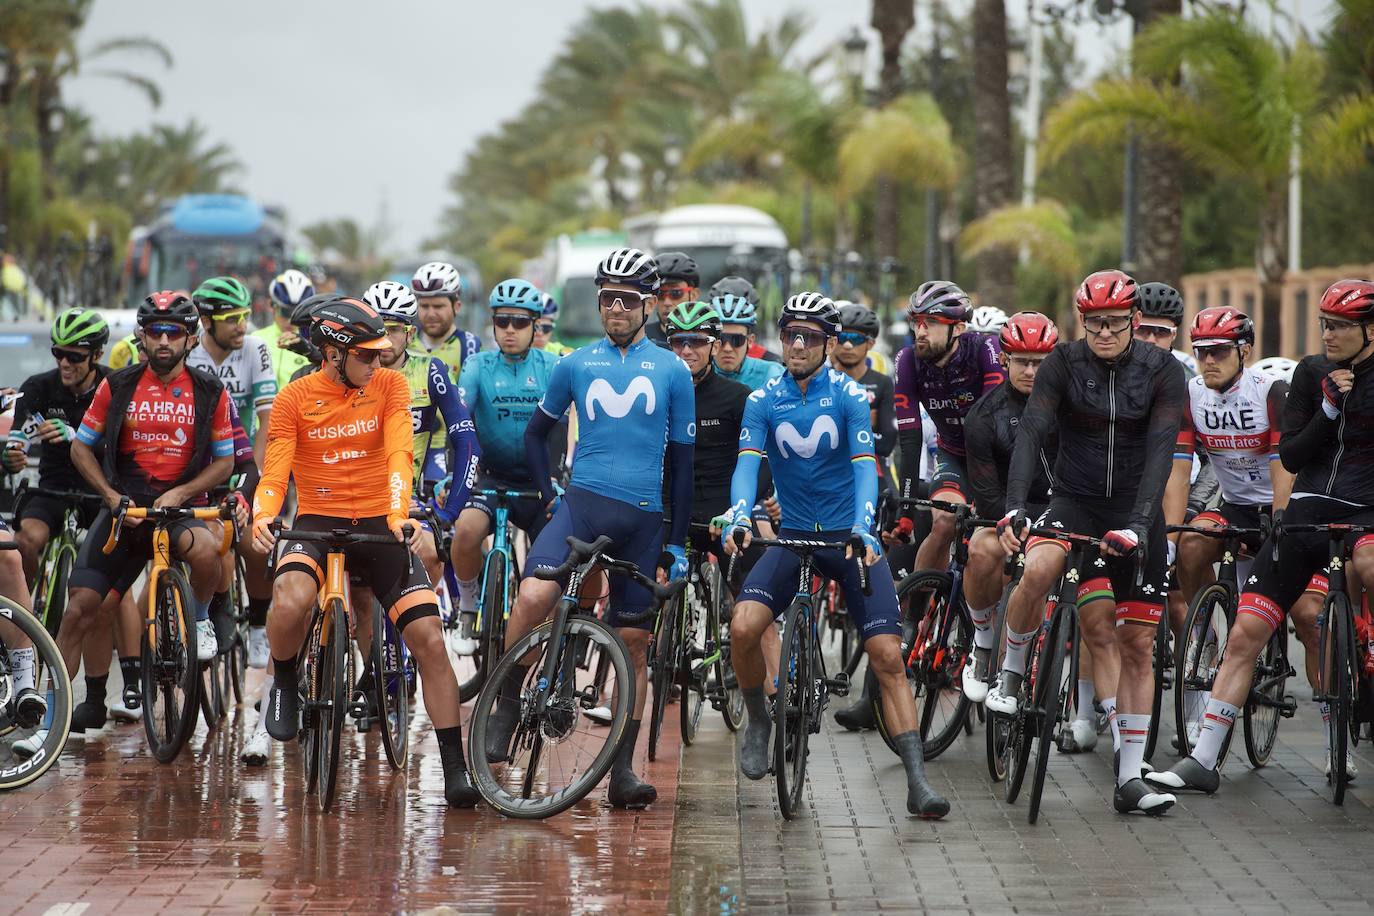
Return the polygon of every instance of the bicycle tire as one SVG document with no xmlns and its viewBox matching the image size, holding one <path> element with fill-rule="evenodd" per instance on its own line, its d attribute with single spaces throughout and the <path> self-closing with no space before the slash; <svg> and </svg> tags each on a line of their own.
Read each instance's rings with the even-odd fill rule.
<svg viewBox="0 0 1374 916">
<path fill-rule="evenodd" d="M 230 605 L 234 615 L 234 635 L 228 655 L 228 667 L 234 706 L 242 706 L 246 683 L 247 659 L 248 620 L 245 604 L 247 594 L 245 589 L 243 562 L 241 558 L 236 558 L 234 564 L 234 574 L 231 580 Z"/>
<path fill-rule="evenodd" d="M 317 724 L 316 739 L 320 742 L 319 757 L 319 789 L 317 799 L 321 812 L 328 812 L 333 804 L 337 783 L 340 744 L 345 721 L 347 717 L 349 693 L 353 683 L 350 668 L 351 655 L 346 616 L 342 601 L 336 598 L 331 600 L 326 611 L 328 624 L 326 632 L 329 641 L 322 649 L 321 683 L 328 692 Z"/>
<path fill-rule="evenodd" d="M 814 676 L 812 672 L 811 609 L 809 601 L 799 600 L 794 602 L 787 614 L 782 639 L 774 717 L 773 769 L 775 773 L 780 812 L 785 819 L 793 820 L 799 812 L 804 790 L 809 738 L 812 720 L 818 712 L 814 709 L 815 693 Z"/>
<path fill-rule="evenodd" d="M 469 659 L 454 666 L 458 679 L 460 702 L 467 702 L 477 696 L 489 675 L 495 659 L 490 657 L 490 646 L 488 635 L 497 627 L 503 627 L 506 610 L 508 567 L 505 556 L 501 551 L 494 550 L 489 552 L 484 562 L 482 598 L 479 615 L 481 631 L 474 634 L 477 647 L 471 656 L 458 656 L 451 650 L 450 654 L 456 658 Z M 460 614 L 455 612 L 455 623 L 460 626 Z M 454 628 L 451 638 L 456 639 L 460 631 Z"/>
<path fill-rule="evenodd" d="M 1028 824 L 1037 823 L 1048 768 L 1049 752 L 1054 743 L 1055 731 L 1071 712 L 1076 684 L 1064 678 L 1064 663 L 1073 634 L 1066 606 L 1062 602 L 1056 610 L 1048 634 L 1043 642 L 1033 690 L 1034 708 L 1038 717 L 1037 723 L 1035 761 L 1028 807 Z"/>
<path fill-rule="evenodd" d="M 0 744 L 0 791 L 8 791 L 20 788 L 37 780 L 55 764 L 68 737 L 74 701 L 71 683 L 66 671 L 65 663 L 55 641 L 42 622 L 10 599 L 0 596 L 0 617 L 9 621 L 30 639 L 35 649 L 34 688 L 48 699 L 48 716 L 34 728 L 21 727 L 10 721 Z M 35 737 L 44 730 L 44 722 L 47 727 L 35 753 L 30 754 L 16 750 L 16 742 Z M 7 647 L 0 643 L 0 665 L 8 665 Z"/>
<path fill-rule="evenodd" d="M 1175 660 L 1174 697 L 1176 734 L 1180 756 L 1188 756 L 1193 749 L 1188 726 L 1196 722 L 1199 726 L 1205 703 L 1199 701 L 1200 696 L 1210 693 L 1223 659 L 1231 622 L 1234 618 L 1233 592 L 1223 583 L 1211 583 L 1195 595 L 1185 619 L 1182 644 Z M 1218 769 L 1224 764 L 1226 746 L 1218 760 Z"/>
<path fill-rule="evenodd" d="M 1319 665 L 1323 665 L 1330 658 L 1329 672 L 1323 679 L 1323 690 L 1330 708 L 1329 728 L 1330 734 L 1327 781 L 1332 804 L 1342 806 L 1349 780 L 1346 768 L 1347 751 L 1353 708 L 1351 666 L 1350 606 L 1345 594 L 1328 594 L 1323 607 L 1323 625 L 1320 638 Z"/>
<path fill-rule="evenodd" d="M 1006 766 L 1007 776 L 1004 795 L 1006 803 L 1014 803 L 1018 798 L 1025 779 L 1032 743 L 1031 733 L 1035 724 L 1030 715 L 1031 702 L 1030 689 L 1033 685 L 1032 677 L 1028 676 L 1023 679 L 1018 696 L 1018 714 L 1008 718 L 1007 762 Z M 1028 662 L 1037 662 L 1047 634 L 1043 630 L 1038 633 Z M 1028 670 L 1035 671 L 1034 667 L 1028 664 Z"/>
<path fill-rule="evenodd" d="M 1144 759 L 1148 761 L 1153 757 L 1158 740 L 1162 709 L 1167 651 L 1168 618 L 1166 600 L 1166 608 L 1157 626 L 1151 654 L 1153 681 L 1151 714 L 1147 730 L 1144 753 Z"/>
<path fill-rule="evenodd" d="M 660 609 L 652 641 L 653 653 L 650 664 L 650 687 L 651 693 L 650 722 L 647 751 L 649 762 L 657 761 L 659 743 L 666 711 L 672 688 L 676 682 L 677 640 L 684 599 L 683 593 L 680 593 Z"/>
<path fill-rule="evenodd" d="M 730 597 L 718 563 L 708 563 L 704 566 L 703 576 L 709 599 L 708 619 L 716 637 L 720 655 L 714 666 L 714 688 L 719 698 L 719 708 L 728 731 L 736 733 L 745 723 L 745 710 L 743 696 L 735 678 L 731 648 L 730 624 L 726 619 L 725 611 Z"/>
<path fill-rule="evenodd" d="M 45 580 L 41 583 L 35 583 L 35 595 L 39 594 L 41 589 L 44 612 L 42 620 L 50 635 L 55 639 L 59 630 L 66 604 L 69 578 L 77 556 L 75 546 L 68 541 L 65 533 L 57 537 L 57 547 L 53 557 L 50 574 L 45 575 L 43 571 L 46 564 L 40 564 L 40 574 Z M 34 607 L 40 607 L 39 603 L 35 600 Z"/>
<path fill-rule="evenodd" d="M 320 744 L 315 738 L 318 727 L 318 717 L 317 708 L 319 699 L 325 692 L 320 679 L 320 667 L 322 659 L 322 639 L 326 619 L 316 603 L 312 608 L 307 638 L 299 651 L 297 661 L 298 665 L 301 715 L 298 742 L 301 746 L 303 760 L 302 773 L 305 783 L 305 792 L 308 796 L 316 791 L 318 782 Z"/>
<path fill-rule="evenodd" d="M 971 704 L 963 694 L 960 673 L 972 647 L 972 625 L 967 616 L 951 609 L 948 600 L 953 581 L 948 573 L 934 570 L 919 570 L 907 576 L 898 586 L 898 604 L 907 612 L 907 597 L 926 591 L 930 596 L 925 615 L 953 613 L 958 619 L 950 631 L 944 619 L 934 622 L 934 644 L 952 638 L 962 645 L 959 658 L 947 657 L 937 649 L 932 650 L 943 658 L 933 667 L 925 664 L 923 657 L 917 660 L 916 669 L 907 664 L 907 682 L 917 706 L 925 760 L 933 759 L 950 747 L 962 728 Z M 886 724 L 879 683 L 870 666 L 865 678 L 876 729 L 886 745 L 895 755 L 899 753 Z M 952 707 L 932 736 L 931 730 L 936 711 L 952 703 Z M 910 662 L 911 640 L 904 637 L 901 650 L 904 662 Z M 916 621 L 912 639 L 919 635 L 921 621 Z M 958 697 L 949 696 L 951 687 Z"/>
<path fill-rule="evenodd" d="M 628 651 L 616 632 L 596 618 L 573 614 L 568 620 L 561 651 L 574 659 L 580 650 L 579 642 L 590 641 L 606 661 L 616 689 L 611 693 L 612 715 L 609 726 L 589 726 L 584 733 L 593 739 L 581 743 L 587 752 L 576 763 L 576 775 L 562 787 L 554 787 L 541 768 L 545 759 L 545 733 L 550 733 L 547 745 L 555 751 L 569 744 L 579 726 L 588 722 L 580 711 L 598 703 L 595 685 L 589 671 L 584 688 L 570 683 L 566 692 L 558 692 L 550 703 L 558 708 L 537 713 L 530 705 L 545 666 L 544 657 L 552 640 L 552 621 L 544 623 L 514 643 L 494 667 L 476 702 L 469 724 L 468 760 L 475 782 L 486 801 L 501 814 L 518 819 L 542 819 L 556 815 L 580 802 L 605 776 L 619 751 L 634 703 L 635 683 Z M 507 763 L 489 763 L 486 752 L 487 729 L 503 683 L 518 661 L 534 654 L 523 683 L 520 720 L 512 738 Z M 533 765 L 520 766 L 520 751 L 526 750 Z M 540 785 L 550 790 L 540 798 L 531 797 Z M 574 772 L 572 766 L 555 766 L 556 773 Z"/>
<path fill-rule="evenodd" d="M 1247 757 L 1254 768 L 1262 768 L 1269 762 L 1276 739 L 1280 716 L 1278 707 L 1254 702 L 1252 693 L 1243 707 L 1243 736 Z M 1272 702 L 1282 702 L 1288 675 L 1288 659 L 1279 641 L 1288 639 L 1287 624 L 1284 620 L 1271 636 L 1257 657 L 1254 683 L 1269 685 L 1260 693 Z"/>
<path fill-rule="evenodd" d="M 201 716 L 206 725 L 207 732 L 214 730 L 220 722 L 220 687 L 218 657 L 209 661 L 198 663 L 201 680 L 199 692 L 199 703 Z"/>
<path fill-rule="evenodd" d="M 986 761 L 990 780 L 994 783 L 1003 782 L 1007 777 L 1007 751 L 1010 729 L 1010 723 L 1007 717 L 995 715 L 987 715 L 985 722 L 985 747 Z"/>
<path fill-rule="evenodd" d="M 384 751 L 391 769 L 399 771 L 405 768 L 408 757 L 409 696 L 402 649 L 398 633 L 378 603 L 374 603 L 371 657 L 376 708 Z"/>
<path fill-rule="evenodd" d="M 182 571 L 176 567 L 162 570 L 154 587 L 155 612 L 153 621 L 145 623 L 142 634 L 142 702 L 144 730 L 154 757 L 161 763 L 169 763 L 178 755 L 194 730 L 199 711 L 201 676 L 196 647 L 196 625 L 194 620 L 191 590 Z"/>
<path fill-rule="evenodd" d="M 700 663 L 707 657 L 708 646 L 706 614 L 702 613 L 700 603 L 687 600 L 684 591 L 676 658 L 676 667 L 679 690 L 679 723 L 681 739 L 684 747 L 693 745 L 696 737 L 706 699 L 706 666 Z"/>
</svg>

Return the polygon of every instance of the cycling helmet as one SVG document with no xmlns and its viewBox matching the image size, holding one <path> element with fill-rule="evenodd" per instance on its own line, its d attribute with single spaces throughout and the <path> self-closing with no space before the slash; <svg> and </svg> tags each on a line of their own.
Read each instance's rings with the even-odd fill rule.
<svg viewBox="0 0 1374 916">
<path fill-rule="evenodd" d="M 459 271 L 451 264 L 436 261 L 424 264 L 415 271 L 410 284 L 413 291 L 418 297 L 444 296 L 455 300 L 461 298 L 461 277 Z"/>
<path fill-rule="evenodd" d="M 149 294 L 139 307 L 136 314 L 136 322 L 140 328 L 156 322 L 167 322 L 180 324 L 186 327 L 189 333 L 194 333 L 199 321 L 198 310 L 186 293 L 180 290 L 164 290 Z"/>
<path fill-rule="evenodd" d="M 852 330 L 863 334 L 871 338 L 876 338 L 879 334 L 879 322 L 875 313 L 863 305 L 852 302 L 837 303 L 840 323 L 843 330 Z"/>
<path fill-rule="evenodd" d="M 278 308 L 285 309 L 293 308 L 315 294 L 315 288 L 309 277 L 298 269 L 288 269 L 274 278 L 269 289 L 270 298 Z"/>
<path fill-rule="evenodd" d="M 541 294 L 543 304 L 542 317 L 556 319 L 559 312 L 559 304 L 553 296 L 547 293 Z"/>
<path fill-rule="evenodd" d="M 993 334 L 1000 332 L 1008 320 L 1007 314 L 1001 309 L 995 306 L 981 306 L 973 310 L 969 323 L 970 329 L 976 332 Z"/>
<path fill-rule="evenodd" d="M 670 312 L 666 320 L 666 333 L 670 336 L 676 332 L 695 332 L 707 334 L 714 338 L 720 336 L 722 323 L 719 314 L 711 304 L 703 301 L 681 303 Z"/>
<path fill-rule="evenodd" d="M 700 277 L 698 267 L 694 259 L 685 253 L 673 251 L 659 254 L 655 259 L 661 280 L 678 280 L 686 282 L 690 287 L 698 287 L 700 283 Z"/>
<path fill-rule="evenodd" d="M 493 310 L 499 307 L 524 309 L 532 313 L 534 317 L 542 316 L 544 309 L 543 294 L 534 286 L 526 280 L 518 278 L 511 278 L 500 282 L 493 289 L 489 298 L 489 305 Z"/>
<path fill-rule="evenodd" d="M 1363 321 L 1374 320 L 1374 281 L 1359 279 L 1343 279 L 1334 283 L 1324 292 L 1319 307 L 1319 311 L 1326 314 L 1355 321 Z"/>
<path fill-rule="evenodd" d="M 242 282 L 231 276 L 220 276 L 207 279 L 200 284 L 192 295 L 192 299 L 200 314 L 208 316 L 226 312 L 239 311 L 251 308 L 251 295 Z"/>
<path fill-rule="evenodd" d="M 418 307 L 416 296 L 410 287 L 395 281 L 385 280 L 373 284 L 365 292 L 362 299 L 382 316 L 383 320 L 390 320 L 412 324 L 417 323 Z"/>
<path fill-rule="evenodd" d="M 1269 357 L 1258 361 L 1251 367 L 1257 371 L 1272 375 L 1291 383 L 1293 373 L 1298 363 L 1291 359 L 1283 357 Z"/>
<path fill-rule="evenodd" d="M 1075 294 L 1075 305 L 1080 313 L 1085 313 L 1117 309 L 1135 309 L 1138 304 L 1136 281 L 1121 270 L 1110 269 L 1096 272 L 1087 276 Z"/>
<path fill-rule="evenodd" d="M 785 328 L 791 321 L 813 321 L 819 323 L 829 336 L 835 336 L 841 332 L 840 314 L 833 301 L 820 293 L 808 291 L 792 295 L 784 305 L 778 320 L 779 329 Z"/>
<path fill-rule="evenodd" d="M 922 284 L 909 298 L 907 313 L 909 318 L 926 317 L 934 318 L 950 322 L 969 321 L 972 310 L 968 295 L 960 288 L 951 282 L 943 280 L 932 280 Z"/>
<path fill-rule="evenodd" d="M 295 307 L 290 316 L 290 322 L 304 338 L 308 338 L 307 331 L 312 319 L 313 312 L 322 306 L 342 298 L 339 294 L 316 294 Z"/>
<path fill-rule="evenodd" d="M 598 265 L 595 276 L 595 282 L 598 287 L 611 283 L 632 286 L 646 293 L 656 293 L 660 286 L 661 278 L 654 259 L 640 250 L 632 248 L 621 248 L 610 253 Z"/>
<path fill-rule="evenodd" d="M 1214 307 L 1201 310 L 1195 317 L 1190 330 L 1191 343 L 1195 347 L 1202 347 L 1229 344 L 1238 346 L 1244 344 L 1253 344 L 1255 336 L 1253 321 L 1246 314 L 1228 307 Z"/>
<path fill-rule="evenodd" d="M 757 306 L 759 301 L 757 291 L 751 282 L 744 278 L 736 276 L 727 276 L 717 281 L 710 289 L 708 293 L 708 298 L 713 301 L 726 296 L 733 296 L 747 300 L 750 304 Z"/>
<path fill-rule="evenodd" d="M 1176 326 L 1182 323 L 1184 312 L 1184 303 L 1181 294 L 1173 287 L 1163 283 L 1152 282 L 1139 285 L 1137 292 L 1139 307 L 1143 316 L 1163 318 L 1172 321 Z"/>
<path fill-rule="evenodd" d="M 349 297 L 338 297 L 319 306 L 313 311 L 310 332 L 311 341 L 319 348 L 329 345 L 346 349 L 354 348 L 367 349 L 387 349 L 391 346 L 387 340 L 382 317 L 373 307 L 358 299 Z"/>
<path fill-rule="evenodd" d="M 74 307 L 60 313 L 56 318 L 51 330 L 51 341 L 54 346 L 80 346 L 95 350 L 102 349 L 108 341 L 110 336 L 109 325 L 99 313 L 93 310 Z"/>
<path fill-rule="evenodd" d="M 756 324 L 757 318 L 756 307 L 754 303 L 740 296 L 728 294 L 713 297 L 711 303 L 719 315 L 722 323 L 738 324 L 752 327 Z"/>
<path fill-rule="evenodd" d="M 1048 354 L 1058 342 L 1059 336 L 1056 325 L 1045 315 L 1032 311 L 1022 311 L 1008 318 L 1000 331 L 1001 350 L 1006 353 L 1033 353 Z"/>
</svg>

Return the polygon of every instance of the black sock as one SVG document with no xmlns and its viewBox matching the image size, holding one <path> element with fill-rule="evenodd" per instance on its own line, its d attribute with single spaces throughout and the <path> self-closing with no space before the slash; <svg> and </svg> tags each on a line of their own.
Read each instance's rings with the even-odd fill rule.
<svg viewBox="0 0 1374 916">
<path fill-rule="evenodd" d="M 250 597 L 248 601 L 248 621 L 250 626 L 257 627 L 265 627 L 268 611 L 270 604 L 270 598 L 254 598 Z"/>
<path fill-rule="evenodd" d="M 294 686 L 297 682 L 297 662 L 294 656 L 285 660 L 272 657 L 275 683 L 285 686 Z"/>
<path fill-rule="evenodd" d="M 119 657 L 119 667 L 126 690 L 129 686 L 137 687 L 141 678 L 141 658 L 137 656 Z"/>
<path fill-rule="evenodd" d="M 103 705 L 106 697 L 106 686 L 108 674 L 95 677 L 86 676 L 86 701 L 98 705 Z"/>
<path fill-rule="evenodd" d="M 461 726 L 457 725 L 446 728 L 435 728 L 434 732 L 442 755 L 446 758 L 455 759 L 460 765 L 464 765 L 462 743 Z"/>
</svg>

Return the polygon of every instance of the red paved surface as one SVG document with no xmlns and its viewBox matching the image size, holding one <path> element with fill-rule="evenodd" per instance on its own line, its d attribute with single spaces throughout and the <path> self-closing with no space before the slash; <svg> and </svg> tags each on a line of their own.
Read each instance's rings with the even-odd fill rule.
<svg viewBox="0 0 1374 916">
<path fill-rule="evenodd" d="M 34 785 L 0 798 L 0 911 L 42 912 L 60 904 L 86 903 L 85 916 L 108 912 L 384 912 L 449 906 L 461 911 L 666 911 L 669 896 L 679 754 L 649 765 L 647 778 L 658 787 L 659 801 L 645 813 L 615 812 L 604 803 L 604 787 L 566 814 L 545 822 L 508 821 L 488 809 L 453 811 L 443 805 L 438 751 L 423 715 L 412 733 L 413 756 L 405 773 L 391 773 L 377 736 L 346 733 L 335 811 L 320 815 L 304 800 L 298 748 L 278 745 L 267 769 L 248 770 L 236 761 L 252 711 L 238 714 L 207 739 L 202 727 L 178 761 L 162 767 L 147 754 L 141 726 L 115 726 L 85 743 L 75 738 L 57 767 Z M 677 747 L 676 715 L 665 729 L 665 746 Z"/>
</svg>

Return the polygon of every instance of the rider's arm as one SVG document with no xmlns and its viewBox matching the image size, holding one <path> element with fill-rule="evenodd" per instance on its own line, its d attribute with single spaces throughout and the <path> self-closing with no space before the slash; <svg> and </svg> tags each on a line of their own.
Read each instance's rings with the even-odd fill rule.
<svg viewBox="0 0 1374 916">
<path fill-rule="evenodd" d="M 383 392 L 382 416 L 383 428 L 383 445 L 387 458 L 387 483 L 390 496 L 388 521 L 391 525 L 408 518 L 413 494 L 414 442 L 409 385 L 400 373 L 388 373 L 389 386 Z"/>
<path fill-rule="evenodd" d="M 1001 363 L 1000 356 L 1000 344 L 998 336 L 989 334 L 979 345 L 980 364 L 983 371 L 983 385 L 979 397 L 985 395 L 994 389 L 1006 379 L 1006 373 Z"/>
<path fill-rule="evenodd" d="M 908 347 L 900 351 L 894 364 L 894 408 L 898 441 L 902 455 L 899 486 L 901 495 L 905 497 L 915 497 L 924 446 L 924 434 L 920 403 L 921 392 L 916 378 L 913 348 Z M 914 518 L 914 509 L 908 509 L 907 514 Z"/>
<path fill-rule="evenodd" d="M 847 431 L 847 437 L 854 483 L 854 514 L 852 526 L 857 531 L 873 533 L 875 528 L 879 476 L 871 426 L 871 415 L 866 394 L 860 386 L 851 382 L 845 388 L 846 395 L 841 400 Z"/>
<path fill-rule="evenodd" d="M 1308 358 L 1298 364 L 1293 374 L 1291 390 L 1284 406 L 1281 438 L 1279 452 L 1284 468 L 1294 474 L 1302 470 L 1321 448 L 1333 440 L 1337 421 L 1327 417 L 1322 408 L 1321 377 Z"/>
<path fill-rule="evenodd" d="M 966 467 L 977 512 L 985 518 L 1001 518 L 1005 511 L 1006 493 L 997 464 L 994 447 L 995 427 L 995 413 L 990 409 L 982 409 L 982 404 L 991 407 L 991 401 L 981 400 L 976 402 L 964 419 L 964 431 L 966 454 Z"/>
<path fill-rule="evenodd" d="M 296 450 L 299 419 L 296 393 L 301 389 L 298 385 L 296 389 L 288 388 L 276 399 L 270 420 L 261 477 L 254 495 L 253 514 L 255 518 L 274 518 L 279 515 L 285 498 Z"/>
<path fill-rule="evenodd" d="M 679 360 L 671 360 L 670 367 L 667 457 L 669 464 L 672 512 L 667 544 L 679 546 L 685 545 L 690 519 L 694 487 L 694 446 L 696 413 L 694 388 L 689 369 Z"/>
<path fill-rule="evenodd" d="M 535 484 L 539 489 L 546 505 L 554 501 L 556 494 L 552 480 L 547 441 L 550 432 L 567 411 L 572 399 L 572 368 L 568 359 L 558 361 L 550 375 L 548 386 L 524 433 L 526 460 Z"/>
<path fill-rule="evenodd" d="M 874 428 L 875 450 L 880 459 L 885 459 L 891 455 L 897 444 L 895 408 L 893 402 L 894 389 L 891 379 L 884 376 L 878 386 L 873 407 L 876 412 Z"/>
<path fill-rule="evenodd" d="M 1191 409 L 1184 409 L 1174 449 L 1173 467 L 1166 487 L 1164 501 L 1165 524 L 1170 525 L 1184 524 L 1190 495 L 1196 436 L 1193 424 Z M 1179 535 L 1170 534 L 1169 539 L 1177 542 Z"/>
<path fill-rule="evenodd" d="M 1279 454 L 1280 433 L 1284 408 L 1290 389 L 1289 383 L 1281 379 L 1275 379 L 1271 383 L 1266 396 L 1266 406 L 1269 420 L 1270 442 L 1269 471 L 1273 493 L 1272 510 L 1276 512 L 1286 508 L 1291 492 L 1295 476 L 1284 468 Z"/>
<path fill-rule="evenodd" d="M 443 507 L 439 507 L 439 517 L 447 523 L 455 519 L 466 502 L 476 478 L 476 471 L 481 452 L 472 419 L 461 401 L 453 384 L 449 381 L 444 364 L 439 360 L 431 358 L 428 374 L 428 384 L 431 401 L 437 405 L 446 427 L 452 482 Z M 440 479 L 443 475 L 436 466 L 431 477 L 430 460 L 422 471 L 422 480 Z"/>
<path fill-rule="evenodd" d="M 1183 366 L 1172 357 L 1154 380 L 1154 393 L 1145 445 L 1146 453 L 1135 504 L 1132 511 L 1130 525 L 1143 537 L 1149 531 L 1162 503 L 1168 500 L 1167 486 L 1174 471 L 1174 454 L 1178 444 L 1180 428 L 1188 399 Z M 1186 509 L 1187 484 L 1191 469 L 1191 455 L 1183 473 L 1182 495 L 1175 494 L 1178 512 L 1177 517 L 1180 522 Z"/>
<path fill-rule="evenodd" d="M 763 458 L 762 450 L 767 438 L 766 408 L 764 404 L 765 396 L 762 391 L 755 391 L 747 400 L 740 432 L 737 462 L 731 479 L 730 494 L 731 506 L 729 511 L 736 519 L 746 524 L 752 508 L 758 500 L 759 471 Z"/>
<path fill-rule="evenodd" d="M 103 440 L 107 414 L 111 396 L 108 380 L 102 380 L 77 432 L 70 454 L 73 465 L 94 491 L 109 503 L 117 500 L 121 495 L 106 478 L 93 450 Z"/>
<path fill-rule="evenodd" d="M 253 409 L 256 415 L 257 421 L 253 445 L 255 459 L 261 471 L 262 456 L 265 452 L 267 432 L 273 404 L 278 393 L 275 372 L 270 352 L 265 342 L 257 338 L 250 338 L 256 341 L 256 353 L 249 362 L 254 372 L 250 381 L 253 400 Z"/>
<path fill-rule="evenodd" d="M 1015 444 L 1009 465 L 1006 492 L 1005 507 L 1007 511 L 1024 509 L 1028 492 L 1038 472 L 1040 453 L 1051 431 L 1057 427 L 1060 402 L 1067 389 L 1069 369 L 1064 346 L 1055 348 L 1044 361 L 1037 372 L 1034 386 L 1018 425 Z"/>
</svg>

